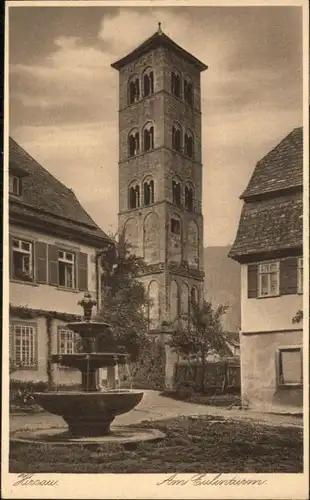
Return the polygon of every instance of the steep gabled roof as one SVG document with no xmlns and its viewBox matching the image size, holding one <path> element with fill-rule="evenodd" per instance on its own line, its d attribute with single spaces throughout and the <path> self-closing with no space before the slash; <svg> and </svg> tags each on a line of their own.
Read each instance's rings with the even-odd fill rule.
<svg viewBox="0 0 310 500">
<path fill-rule="evenodd" d="M 164 47 L 172 50 L 177 53 L 200 71 L 205 71 L 208 67 L 194 56 L 185 50 L 173 41 L 173 40 L 160 30 L 159 30 L 150 37 L 142 43 L 136 48 L 128 54 L 119 60 L 110 65 L 113 68 L 119 70 L 133 60 L 148 52 L 153 49 L 160 47 Z"/>
<path fill-rule="evenodd" d="M 302 194 L 291 197 L 277 197 L 273 199 L 253 202 L 244 204 L 235 241 L 229 253 L 229 256 L 238 260 L 237 258 L 275 251 L 301 248 L 303 240 L 303 205 Z"/>
<path fill-rule="evenodd" d="M 229 257 L 239 261 L 248 259 L 252 256 L 285 251 L 296 251 L 302 249 L 303 239 L 303 201 L 302 197 L 303 177 L 303 128 L 296 128 L 261 160 L 257 164 L 247 188 L 241 197 L 245 200 L 240 218 L 239 225 L 235 241 L 229 253 Z"/>
<path fill-rule="evenodd" d="M 246 199 L 254 196 L 302 186 L 303 182 L 303 129 L 300 127 L 295 129 L 257 163 L 248 185 L 241 198 Z"/>
<path fill-rule="evenodd" d="M 86 212 L 77 199 L 74 193 L 51 174 L 24 150 L 17 142 L 10 138 L 9 141 L 9 170 L 15 173 L 18 170 L 23 177 L 23 187 L 21 196 L 10 195 L 10 205 L 9 209 L 10 215 L 14 215 L 18 216 L 27 215 L 31 218 L 38 219 L 56 226 L 62 227 L 69 231 L 71 229 L 75 232 L 82 233 L 103 242 L 112 241 L 99 227 Z"/>
</svg>

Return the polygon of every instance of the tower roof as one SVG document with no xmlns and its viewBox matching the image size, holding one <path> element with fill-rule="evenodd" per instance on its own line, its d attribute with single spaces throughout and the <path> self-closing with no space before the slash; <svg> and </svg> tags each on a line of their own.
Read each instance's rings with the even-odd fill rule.
<svg viewBox="0 0 310 500">
<path fill-rule="evenodd" d="M 161 30 L 160 23 L 159 24 L 159 29 L 150 37 L 141 44 L 135 49 L 125 56 L 112 64 L 111 63 L 111 67 L 117 70 L 119 70 L 133 60 L 149 51 L 158 47 L 164 47 L 172 50 L 177 53 L 195 67 L 201 72 L 207 69 L 209 67 L 203 63 L 194 56 L 185 50 L 177 44 Z"/>
</svg>

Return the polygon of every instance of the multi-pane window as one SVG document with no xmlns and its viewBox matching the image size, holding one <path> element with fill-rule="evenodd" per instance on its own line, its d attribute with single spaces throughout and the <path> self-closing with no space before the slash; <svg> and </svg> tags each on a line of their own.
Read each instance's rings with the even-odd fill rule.
<svg viewBox="0 0 310 500">
<path fill-rule="evenodd" d="M 278 385 L 302 385 L 303 380 L 302 357 L 302 348 L 297 346 L 296 347 L 288 347 L 280 348 L 278 352 Z"/>
<path fill-rule="evenodd" d="M 59 286 L 70 288 L 75 288 L 75 253 L 59 250 L 58 253 L 58 266 Z"/>
<path fill-rule="evenodd" d="M 58 350 L 60 354 L 73 354 L 75 351 L 75 335 L 73 331 L 61 328 L 59 328 L 58 333 Z"/>
<path fill-rule="evenodd" d="M 13 238 L 12 243 L 12 277 L 19 280 L 26 281 L 33 281 L 33 245 L 31 242 L 15 238 Z"/>
<path fill-rule="evenodd" d="M 10 194 L 19 195 L 17 196 L 21 195 L 22 182 L 20 177 L 12 175 L 10 175 L 9 178 L 9 192 Z"/>
<path fill-rule="evenodd" d="M 264 296 L 272 296 L 279 295 L 279 261 L 264 263 L 259 265 L 258 273 L 259 283 L 259 296 L 263 297 Z"/>
<path fill-rule="evenodd" d="M 303 258 L 298 258 L 298 265 L 297 283 L 298 293 L 303 293 Z"/>
<path fill-rule="evenodd" d="M 28 325 L 15 324 L 11 326 L 12 330 L 13 354 L 13 358 L 16 365 L 22 368 L 35 368 L 37 363 L 36 334 L 36 329 L 34 326 Z"/>
</svg>

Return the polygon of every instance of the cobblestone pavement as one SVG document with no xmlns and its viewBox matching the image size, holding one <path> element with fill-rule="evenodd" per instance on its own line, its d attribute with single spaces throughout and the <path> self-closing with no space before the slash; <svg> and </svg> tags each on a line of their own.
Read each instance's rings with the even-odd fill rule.
<svg viewBox="0 0 310 500">
<path fill-rule="evenodd" d="M 272 414 L 244 410 L 221 408 L 213 406 L 200 405 L 196 404 L 179 401 L 167 397 L 161 396 L 158 391 L 145 390 L 143 399 L 139 405 L 129 413 L 116 417 L 113 425 L 122 425 L 137 424 L 142 421 L 147 420 L 157 420 L 182 416 L 199 415 L 210 415 L 230 419 L 242 421 L 255 421 L 262 424 L 268 425 L 290 427 L 302 427 L 303 423 L 302 419 L 293 416 Z M 53 427 L 64 427 L 64 422 L 62 418 L 48 413 L 43 412 L 32 414 L 14 414 L 10 416 L 10 431 L 21 429 L 33 429 Z"/>
</svg>

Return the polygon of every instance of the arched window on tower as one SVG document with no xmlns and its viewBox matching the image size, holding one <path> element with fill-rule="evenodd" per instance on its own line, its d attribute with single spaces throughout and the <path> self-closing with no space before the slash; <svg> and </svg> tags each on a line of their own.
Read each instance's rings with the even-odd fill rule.
<svg viewBox="0 0 310 500">
<path fill-rule="evenodd" d="M 154 149 L 154 126 L 152 122 L 148 122 L 143 128 L 143 148 L 144 152 L 146 152 L 152 149 Z"/>
<path fill-rule="evenodd" d="M 129 104 L 131 104 L 138 101 L 140 97 L 140 86 L 139 79 L 137 75 L 133 75 L 129 81 L 128 86 L 128 96 Z"/>
<path fill-rule="evenodd" d="M 185 102 L 191 106 L 193 105 L 193 85 L 190 78 L 188 77 L 187 76 L 184 80 L 184 98 Z"/>
<path fill-rule="evenodd" d="M 191 158 L 193 157 L 194 151 L 194 140 L 192 132 L 189 130 L 187 130 L 184 137 L 184 149 L 185 155 Z"/>
<path fill-rule="evenodd" d="M 134 182 L 130 185 L 129 190 L 129 208 L 132 209 L 138 208 L 140 205 L 140 185 L 135 182 Z"/>
<path fill-rule="evenodd" d="M 182 131 L 180 125 L 176 123 L 174 123 L 172 129 L 172 149 L 173 149 L 180 152 L 182 147 Z"/>
<path fill-rule="evenodd" d="M 189 211 L 193 211 L 194 205 L 194 188 L 192 184 L 188 182 L 185 186 L 185 208 Z"/>
<path fill-rule="evenodd" d="M 154 93 L 154 73 L 152 68 L 147 68 L 143 73 L 143 97 L 146 97 Z"/>
<path fill-rule="evenodd" d="M 181 205 L 181 182 L 179 178 L 178 177 L 174 177 L 172 181 L 172 202 L 179 206 Z"/>
<path fill-rule="evenodd" d="M 171 74 L 171 93 L 175 96 L 179 98 L 181 97 L 181 78 L 179 73 L 175 71 L 174 70 Z"/>
<path fill-rule="evenodd" d="M 151 204 L 154 203 L 154 181 L 149 175 L 148 177 L 144 179 L 143 186 L 143 204 L 146 206 Z"/>
<path fill-rule="evenodd" d="M 129 133 L 128 142 L 129 156 L 131 157 L 135 156 L 139 154 L 140 146 L 140 142 L 139 133 L 137 129 L 134 129 Z"/>
</svg>

